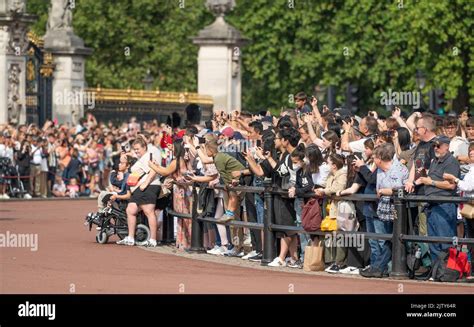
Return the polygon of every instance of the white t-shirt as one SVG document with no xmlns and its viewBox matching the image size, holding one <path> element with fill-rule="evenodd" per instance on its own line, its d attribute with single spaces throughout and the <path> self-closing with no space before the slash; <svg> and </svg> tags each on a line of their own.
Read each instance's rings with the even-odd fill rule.
<svg viewBox="0 0 474 327">
<path fill-rule="evenodd" d="M 365 148 L 364 143 L 365 142 L 367 138 L 362 138 L 362 139 L 355 141 L 349 143 L 349 148 L 350 148 L 352 152 L 359 152 L 364 153 Z"/>
<path fill-rule="evenodd" d="M 40 165 L 42 161 L 42 148 L 36 149 L 39 147 L 32 145 L 31 144 L 32 160 L 31 162 L 36 165 Z"/>
<path fill-rule="evenodd" d="M 469 142 L 464 138 L 457 136 L 455 136 L 451 141 L 449 146 L 449 150 L 453 155 L 455 158 L 459 156 L 468 156 L 468 154 Z"/>
<path fill-rule="evenodd" d="M 0 144 L 0 157 L 5 157 L 9 158 L 12 162 L 13 163 L 14 156 L 14 152 L 12 147 L 8 147 L 3 144 Z"/>
<path fill-rule="evenodd" d="M 151 169 L 148 165 L 150 158 L 150 153 L 152 153 L 152 157 L 154 161 L 160 164 L 161 162 L 161 153 L 155 146 L 148 145 L 148 149 L 146 153 L 139 159 L 137 161 L 131 168 L 131 173 L 138 173 L 141 177 L 141 175 L 149 173 Z M 148 177 L 144 175 L 139 181 L 136 186 L 131 187 L 132 194 Z M 161 185 L 160 179 L 160 175 L 156 174 L 153 180 L 149 185 Z"/>
<path fill-rule="evenodd" d="M 326 182 L 328 177 L 330 173 L 330 168 L 328 164 L 324 162 L 319 166 L 319 172 L 315 174 L 312 174 L 312 179 L 314 184 L 317 185 L 324 187 L 326 186 Z"/>
<path fill-rule="evenodd" d="M 66 192 L 66 186 L 63 182 L 62 184 L 54 184 L 53 187 L 53 191 L 60 192 Z"/>
</svg>

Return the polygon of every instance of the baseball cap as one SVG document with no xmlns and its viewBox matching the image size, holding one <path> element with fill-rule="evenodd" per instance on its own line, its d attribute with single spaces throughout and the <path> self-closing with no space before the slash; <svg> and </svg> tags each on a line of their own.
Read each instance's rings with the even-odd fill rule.
<svg viewBox="0 0 474 327">
<path fill-rule="evenodd" d="M 439 144 L 443 143 L 446 144 L 450 144 L 450 140 L 449 137 L 448 137 L 444 135 L 441 135 L 437 136 L 434 140 L 435 143 Z"/>
<path fill-rule="evenodd" d="M 221 130 L 221 134 L 229 138 L 229 139 L 234 137 L 234 130 L 230 127 L 225 127 L 225 128 Z"/>
<path fill-rule="evenodd" d="M 233 139 L 236 140 L 243 140 L 245 139 L 241 133 L 239 132 L 234 132 L 234 134 Z"/>
</svg>

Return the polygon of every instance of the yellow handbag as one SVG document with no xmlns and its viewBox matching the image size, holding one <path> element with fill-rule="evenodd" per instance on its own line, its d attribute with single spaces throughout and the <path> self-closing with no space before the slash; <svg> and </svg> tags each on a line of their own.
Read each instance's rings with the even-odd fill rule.
<svg viewBox="0 0 474 327">
<path fill-rule="evenodd" d="M 336 231 L 337 229 L 337 219 L 335 218 L 331 218 L 328 216 L 322 220 L 321 225 L 321 231 Z"/>
</svg>

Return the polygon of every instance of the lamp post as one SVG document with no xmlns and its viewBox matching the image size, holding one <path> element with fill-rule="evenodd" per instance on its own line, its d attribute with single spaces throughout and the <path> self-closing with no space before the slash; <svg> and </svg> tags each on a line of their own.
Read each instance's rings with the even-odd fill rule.
<svg viewBox="0 0 474 327">
<path fill-rule="evenodd" d="M 420 101 L 421 99 L 420 107 L 423 108 L 424 108 L 423 94 L 422 91 L 423 89 L 426 85 L 426 77 L 423 72 L 419 69 L 417 69 L 416 76 L 416 85 L 419 91 L 420 95 Z M 431 104 L 431 100 L 430 98 L 430 102 Z"/>
<path fill-rule="evenodd" d="M 324 87 L 320 84 L 319 84 L 314 87 L 314 93 L 317 99 L 320 103 L 322 103 L 326 101 L 325 96 L 326 98 L 326 88 Z"/>
<path fill-rule="evenodd" d="M 425 87 L 426 83 L 426 78 L 423 72 L 419 69 L 418 69 L 416 73 L 416 83 L 417 87 L 420 91 Z"/>
<path fill-rule="evenodd" d="M 148 91 L 152 89 L 152 87 L 154 80 L 153 75 L 152 77 L 150 69 L 147 69 L 147 73 L 145 77 L 142 81 L 145 89 L 146 90 Z"/>
</svg>

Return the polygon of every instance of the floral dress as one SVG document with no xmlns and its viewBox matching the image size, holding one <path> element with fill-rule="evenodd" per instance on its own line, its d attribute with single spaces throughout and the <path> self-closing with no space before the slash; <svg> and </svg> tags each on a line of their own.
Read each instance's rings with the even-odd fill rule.
<svg viewBox="0 0 474 327">
<path fill-rule="evenodd" d="M 192 203 L 192 186 L 185 186 L 174 184 L 173 187 L 173 210 L 178 213 L 187 214 L 191 213 Z M 178 218 L 177 224 L 176 247 L 181 250 L 191 247 L 191 237 L 192 219 L 182 219 Z M 178 171 L 173 174 L 173 179 L 178 181 L 182 179 L 184 173 L 187 169 L 185 163 L 180 159 L 179 167 Z"/>
</svg>

